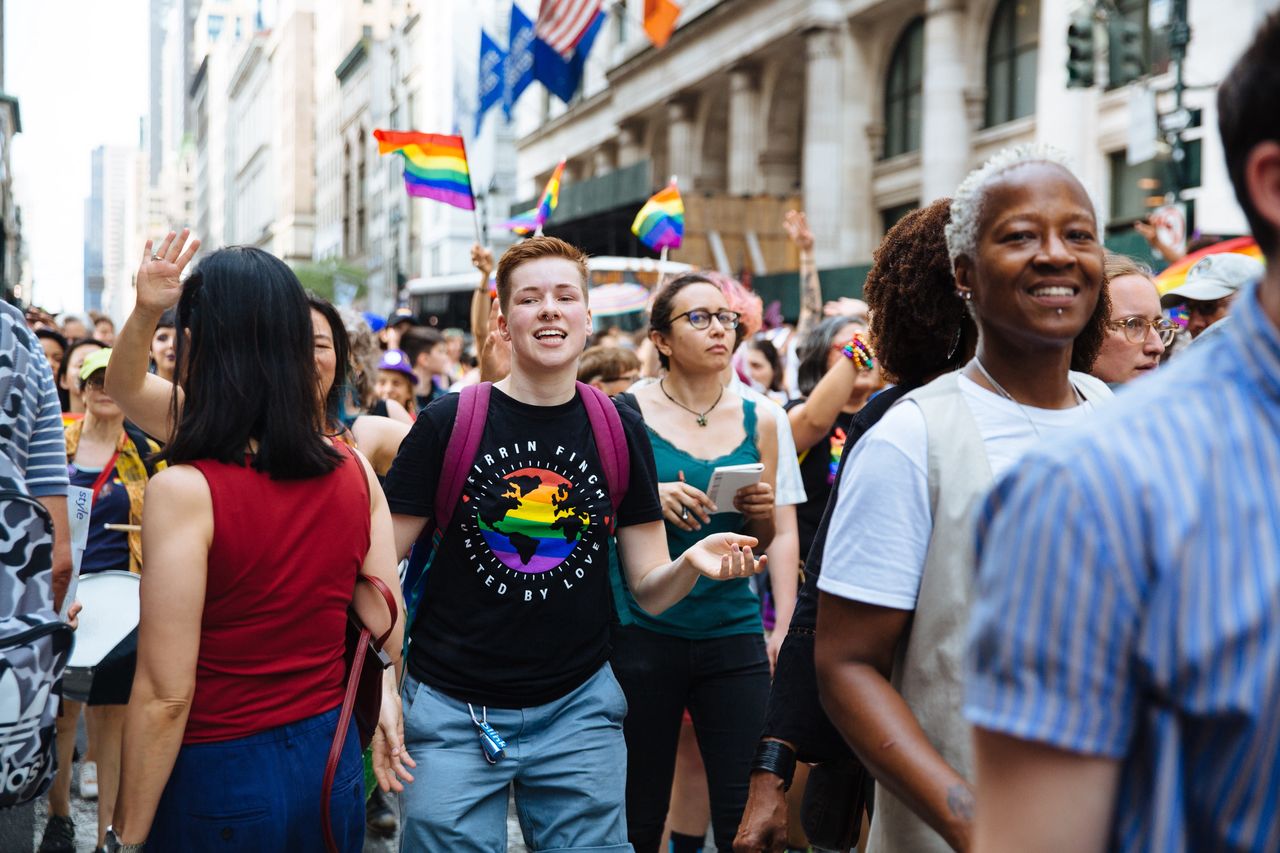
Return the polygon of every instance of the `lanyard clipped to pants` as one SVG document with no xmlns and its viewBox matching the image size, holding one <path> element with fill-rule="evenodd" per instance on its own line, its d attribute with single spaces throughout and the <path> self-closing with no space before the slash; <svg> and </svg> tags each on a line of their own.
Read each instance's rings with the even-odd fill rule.
<svg viewBox="0 0 1280 853">
<path fill-rule="evenodd" d="M 479 738 L 486 761 L 491 764 L 495 764 L 505 757 L 506 741 L 487 723 L 487 707 L 482 706 L 482 715 L 478 718 L 473 707 L 469 702 L 468 707 Z"/>
</svg>

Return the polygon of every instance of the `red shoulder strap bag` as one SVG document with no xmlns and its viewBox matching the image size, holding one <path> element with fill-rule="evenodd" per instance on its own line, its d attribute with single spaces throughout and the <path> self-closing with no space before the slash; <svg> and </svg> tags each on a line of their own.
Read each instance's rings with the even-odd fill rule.
<svg viewBox="0 0 1280 853">
<path fill-rule="evenodd" d="M 398 619 L 398 610 L 394 596 L 385 583 L 377 577 L 359 573 L 356 581 L 368 583 L 381 593 L 391 615 L 390 627 L 376 639 L 362 622 L 353 607 L 349 610 L 345 656 L 347 681 L 336 733 L 329 752 L 323 779 L 321 798 L 321 813 L 326 849 L 330 853 L 339 853 L 332 826 L 330 804 L 334 780 L 351 719 L 355 718 L 362 750 L 368 748 L 377 727 L 381 707 L 383 674 L 392 662 L 383 649 Z"/>
</svg>

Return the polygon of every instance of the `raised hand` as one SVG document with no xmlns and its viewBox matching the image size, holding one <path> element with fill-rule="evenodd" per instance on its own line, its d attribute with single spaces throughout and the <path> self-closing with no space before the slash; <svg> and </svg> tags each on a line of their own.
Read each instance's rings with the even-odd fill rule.
<svg viewBox="0 0 1280 853">
<path fill-rule="evenodd" d="M 180 235 L 170 231 L 158 248 L 153 250 L 153 240 L 146 241 L 143 258 L 136 277 L 136 307 L 158 314 L 176 305 L 181 295 L 181 274 L 200 247 L 200 239 L 193 238 L 188 241 L 190 230 L 184 228 Z"/>
<path fill-rule="evenodd" d="M 759 542 L 753 537 L 729 533 L 722 533 L 709 536 L 687 550 L 685 556 L 689 562 L 700 574 L 713 580 L 728 580 L 749 577 L 762 571 L 766 567 L 767 557 L 754 558 L 751 548 Z"/>
<path fill-rule="evenodd" d="M 481 343 L 479 354 L 480 380 L 495 382 L 509 376 L 511 361 L 511 345 L 510 340 L 503 338 L 498 326 L 500 311 L 499 301 L 495 299 L 491 302 L 488 321 L 488 331 Z"/>
<path fill-rule="evenodd" d="M 471 262 L 476 269 L 481 272 L 486 279 L 492 273 L 494 266 L 493 254 L 489 249 L 484 247 L 479 244 L 473 244 L 470 254 Z"/>
<path fill-rule="evenodd" d="M 791 210 L 784 215 L 783 227 L 790 239 L 801 252 L 811 252 L 814 245 L 813 235 L 809 228 L 805 214 L 801 211 Z"/>
</svg>

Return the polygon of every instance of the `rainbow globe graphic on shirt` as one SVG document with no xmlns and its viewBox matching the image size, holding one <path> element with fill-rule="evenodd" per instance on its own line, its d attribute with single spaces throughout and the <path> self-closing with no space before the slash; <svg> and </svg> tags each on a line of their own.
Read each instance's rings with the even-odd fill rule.
<svg viewBox="0 0 1280 853">
<path fill-rule="evenodd" d="M 480 529 L 491 552 L 508 568 L 526 574 L 539 574 L 556 568 L 572 553 L 590 523 L 590 517 L 573 483 L 554 471 L 540 468 L 523 468 L 505 475 L 502 480 L 506 487 L 501 494 L 482 493 L 477 499 L 477 513 Z"/>
</svg>

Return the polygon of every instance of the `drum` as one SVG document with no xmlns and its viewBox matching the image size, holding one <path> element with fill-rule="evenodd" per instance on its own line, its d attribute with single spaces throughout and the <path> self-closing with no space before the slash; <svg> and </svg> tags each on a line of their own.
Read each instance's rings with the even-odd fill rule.
<svg viewBox="0 0 1280 853">
<path fill-rule="evenodd" d="M 82 606 L 74 645 L 63 679 L 63 693 L 66 698 L 82 702 L 88 701 L 96 668 L 118 646 L 128 639 L 139 623 L 139 576 L 130 572 L 112 570 L 85 575 L 80 578 L 76 595 Z"/>
</svg>

